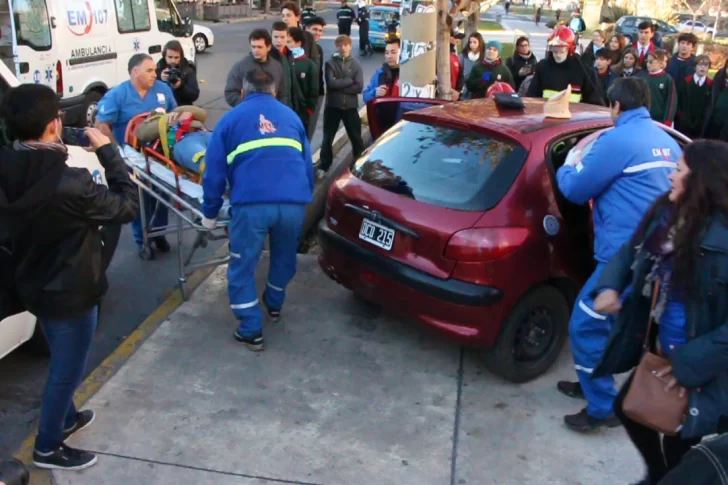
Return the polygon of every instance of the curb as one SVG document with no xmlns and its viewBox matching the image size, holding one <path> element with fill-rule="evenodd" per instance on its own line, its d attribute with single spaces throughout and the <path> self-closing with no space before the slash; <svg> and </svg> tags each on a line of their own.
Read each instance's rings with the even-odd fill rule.
<svg viewBox="0 0 728 485">
<path fill-rule="evenodd" d="M 88 376 L 79 386 L 74 396 L 74 401 L 79 409 L 109 381 L 141 346 L 171 314 L 185 301 L 178 286 L 135 330 L 131 332 L 113 352 L 97 367 Z M 36 431 L 34 427 L 13 456 L 27 465 L 30 473 L 30 483 L 34 485 L 57 485 L 51 470 L 40 469 L 32 465 L 32 455 Z M 209 275 L 213 272 L 214 268 L 202 268 L 192 273 L 187 279 L 188 294 L 192 294 Z M 215 252 L 215 256 L 223 256 L 227 250 L 227 243 Z"/>
</svg>

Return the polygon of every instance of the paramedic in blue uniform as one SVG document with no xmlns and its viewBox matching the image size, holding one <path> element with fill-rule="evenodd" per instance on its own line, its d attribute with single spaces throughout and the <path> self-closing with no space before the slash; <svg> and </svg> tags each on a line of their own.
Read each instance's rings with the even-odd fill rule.
<svg viewBox="0 0 728 485">
<path fill-rule="evenodd" d="M 635 77 L 617 79 L 606 93 L 615 127 L 596 138 L 591 149 L 579 163 L 571 156 L 557 172 L 557 181 L 560 190 L 567 199 L 576 204 L 585 204 L 593 199 L 594 253 L 596 268 L 577 296 L 569 325 L 569 334 L 578 382 L 560 381 L 557 390 L 570 397 L 586 399 L 588 406 L 577 414 L 564 416 L 565 424 L 575 431 L 588 431 L 604 426 L 617 427 L 619 423 L 614 416 L 612 407 L 616 393 L 613 376 L 591 379 L 591 373 L 603 354 L 611 327 L 611 317 L 594 311 L 592 295 L 602 270 L 608 261 L 632 235 L 647 210 L 658 196 L 666 192 L 670 187 L 669 174 L 675 169 L 682 150 L 673 138 L 651 121 L 649 110 L 650 97 L 649 87 L 644 80 Z"/>
<path fill-rule="evenodd" d="M 156 65 L 152 57 L 143 53 L 132 55 L 129 61 L 128 68 L 130 79 L 119 84 L 107 92 L 100 101 L 96 119 L 96 127 L 113 140 L 118 145 L 123 144 L 125 132 L 128 122 L 136 115 L 162 107 L 168 112 L 177 107 L 173 92 L 167 83 L 157 80 Z M 139 249 L 140 256 L 144 254 L 143 247 L 143 236 L 141 216 L 140 213 L 132 223 L 133 235 Z M 162 228 L 168 225 L 168 209 L 160 204 L 152 228 Z M 169 244 L 164 236 L 158 236 L 151 241 L 155 248 L 162 252 L 168 252 L 170 248 Z M 153 198 L 145 193 L 144 200 L 146 214 L 150 217 L 154 212 L 157 203 Z"/>
<path fill-rule="evenodd" d="M 285 296 L 285 288 L 296 272 L 297 251 L 306 205 L 311 202 L 314 184 L 313 164 L 306 130 L 295 112 L 275 98 L 275 81 L 269 73 L 262 71 L 250 71 L 245 75 L 242 93 L 244 100 L 225 114 L 217 124 L 206 153 L 206 167 L 203 177 L 203 225 L 209 229 L 214 228 L 228 183 L 231 208 L 231 221 L 229 227 L 230 263 L 228 269 L 228 290 L 231 307 L 239 323 L 234 335 L 235 339 L 252 350 L 263 350 L 262 317 L 255 281 L 255 272 L 266 238 L 270 234 L 270 266 L 266 286 L 261 298 L 270 319 L 275 322 L 279 319 Z"/>
</svg>

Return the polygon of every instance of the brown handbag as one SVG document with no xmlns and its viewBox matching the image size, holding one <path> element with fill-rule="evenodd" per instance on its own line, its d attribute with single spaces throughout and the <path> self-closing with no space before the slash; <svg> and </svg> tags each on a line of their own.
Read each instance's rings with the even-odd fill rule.
<svg viewBox="0 0 728 485">
<path fill-rule="evenodd" d="M 657 371 L 670 365 L 670 361 L 650 351 L 649 342 L 653 321 L 652 313 L 656 305 L 660 286 L 659 278 L 653 287 L 652 304 L 643 348 L 645 352 L 633 375 L 631 383 L 623 402 L 623 412 L 631 420 L 667 435 L 673 436 L 677 435 L 682 424 L 688 404 L 687 395 L 680 397 L 678 388 L 673 388 L 668 393 L 664 390 L 668 379 L 656 375 Z"/>
</svg>

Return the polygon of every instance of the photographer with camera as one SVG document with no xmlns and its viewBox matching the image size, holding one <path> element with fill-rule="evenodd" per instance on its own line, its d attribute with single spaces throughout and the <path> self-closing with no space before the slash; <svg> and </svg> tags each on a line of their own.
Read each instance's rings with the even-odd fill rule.
<svg viewBox="0 0 728 485">
<path fill-rule="evenodd" d="M 173 91 L 175 99 L 178 105 L 191 105 L 199 98 L 200 92 L 195 67 L 187 61 L 184 56 L 183 49 L 179 41 L 171 40 L 165 46 L 161 58 L 157 64 L 157 77 L 171 87 Z"/>
</svg>

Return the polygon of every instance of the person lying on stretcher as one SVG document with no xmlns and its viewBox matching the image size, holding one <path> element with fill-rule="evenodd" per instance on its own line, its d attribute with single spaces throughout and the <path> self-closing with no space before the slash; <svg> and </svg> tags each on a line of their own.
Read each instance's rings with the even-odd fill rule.
<svg viewBox="0 0 728 485">
<path fill-rule="evenodd" d="M 162 107 L 150 113 L 149 117 L 137 127 L 136 136 L 139 141 L 146 142 L 153 142 L 160 139 L 160 148 L 165 157 L 172 159 L 176 164 L 196 174 L 202 174 L 205 168 L 204 159 L 206 151 L 212 132 L 205 130 L 206 113 L 204 109 L 194 106 L 180 106 L 167 114 Z"/>
</svg>

